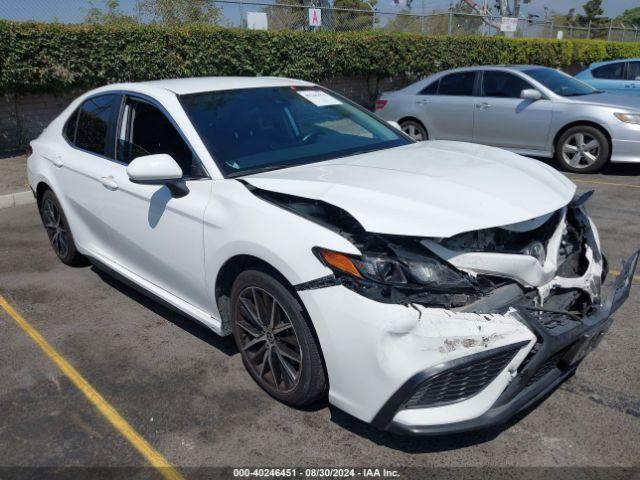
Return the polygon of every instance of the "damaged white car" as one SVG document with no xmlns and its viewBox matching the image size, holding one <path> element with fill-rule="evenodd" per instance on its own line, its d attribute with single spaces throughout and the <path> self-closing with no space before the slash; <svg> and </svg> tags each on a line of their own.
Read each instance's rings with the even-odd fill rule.
<svg viewBox="0 0 640 480">
<path fill-rule="evenodd" d="M 590 195 L 576 196 L 576 188 L 567 178 L 545 165 L 496 148 L 446 141 L 417 143 L 387 123 L 341 97 L 311 83 L 279 78 L 202 78 L 113 85 L 88 92 L 73 102 L 32 144 L 27 173 L 53 248 L 62 261 L 73 266 L 87 259 L 222 335 L 233 334 L 247 371 L 266 392 L 286 403 L 300 407 L 327 396 L 332 404 L 379 428 L 418 434 L 460 432 L 502 423 L 543 397 L 570 375 L 611 324 L 611 315 L 627 298 L 639 253 L 632 254 L 611 286 L 602 288 L 608 272 L 596 229 L 583 208 Z"/>
</svg>

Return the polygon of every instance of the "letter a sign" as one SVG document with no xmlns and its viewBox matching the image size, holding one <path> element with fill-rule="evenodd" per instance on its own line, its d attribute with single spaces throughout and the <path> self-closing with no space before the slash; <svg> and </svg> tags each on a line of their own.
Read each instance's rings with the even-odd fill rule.
<svg viewBox="0 0 640 480">
<path fill-rule="evenodd" d="M 314 27 L 320 27 L 321 25 L 321 9 L 312 8 L 310 9 L 309 10 L 309 26 Z"/>
</svg>

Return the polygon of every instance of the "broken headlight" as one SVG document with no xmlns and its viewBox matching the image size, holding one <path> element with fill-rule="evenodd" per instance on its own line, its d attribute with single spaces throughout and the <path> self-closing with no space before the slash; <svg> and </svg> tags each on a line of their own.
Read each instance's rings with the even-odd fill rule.
<svg viewBox="0 0 640 480">
<path fill-rule="evenodd" d="M 465 290 L 475 287 L 467 276 L 440 260 L 426 255 L 422 259 L 401 260 L 391 257 L 366 254 L 360 257 L 348 255 L 324 249 L 317 248 L 315 253 L 323 263 L 337 274 L 345 274 L 358 279 L 371 281 L 385 285 L 412 288 L 418 288 L 442 291 L 449 290 Z"/>
</svg>

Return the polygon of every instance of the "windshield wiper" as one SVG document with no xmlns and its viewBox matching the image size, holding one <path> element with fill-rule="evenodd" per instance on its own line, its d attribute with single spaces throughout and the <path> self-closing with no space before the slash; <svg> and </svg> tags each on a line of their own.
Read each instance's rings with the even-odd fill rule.
<svg viewBox="0 0 640 480">
<path fill-rule="evenodd" d="M 295 165 L 271 165 L 267 166 L 261 167 L 251 169 L 243 170 L 239 172 L 234 172 L 227 175 L 227 177 L 231 178 L 265 172 L 286 168 Z"/>
</svg>

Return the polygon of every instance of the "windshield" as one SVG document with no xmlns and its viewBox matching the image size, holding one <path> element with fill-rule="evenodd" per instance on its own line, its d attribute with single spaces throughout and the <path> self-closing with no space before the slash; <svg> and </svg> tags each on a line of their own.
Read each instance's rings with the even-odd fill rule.
<svg viewBox="0 0 640 480">
<path fill-rule="evenodd" d="M 566 74 L 550 68 L 536 68 L 524 70 L 525 73 L 555 93 L 559 95 L 567 97 L 599 93 L 599 90 L 595 89 L 587 84 L 572 77 Z"/>
<path fill-rule="evenodd" d="M 183 95 L 180 99 L 191 121 L 224 174 L 231 177 L 239 175 L 303 164 L 408 144 L 410 140 L 376 117 L 344 99 L 318 87 L 294 87 L 289 86 L 230 90 Z"/>
</svg>

